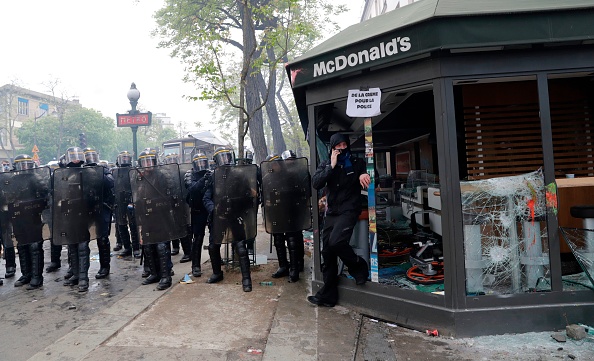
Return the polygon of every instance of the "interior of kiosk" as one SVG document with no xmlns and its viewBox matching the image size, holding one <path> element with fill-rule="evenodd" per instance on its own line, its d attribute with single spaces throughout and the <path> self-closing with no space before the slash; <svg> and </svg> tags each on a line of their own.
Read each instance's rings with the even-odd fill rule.
<svg viewBox="0 0 594 361">
<path fill-rule="evenodd" d="M 594 73 L 551 74 L 548 79 L 556 183 L 545 185 L 542 170 L 544 163 L 536 76 L 498 78 L 462 79 L 454 81 L 457 142 L 460 184 L 464 234 L 463 244 L 465 257 L 466 291 L 468 296 L 499 295 L 532 292 L 547 292 L 551 290 L 550 259 L 547 217 L 557 217 L 563 235 L 560 239 L 563 291 L 593 290 L 594 231 L 584 230 L 587 220 L 571 211 L 573 206 L 594 205 L 594 121 L 592 117 L 594 102 Z M 376 175 L 375 179 L 377 236 L 378 283 L 416 292 L 444 293 L 443 244 L 441 214 L 440 185 L 433 89 L 428 85 L 382 91 L 381 115 L 371 118 Z M 352 152 L 358 157 L 365 158 L 365 139 L 363 119 L 346 117 L 346 99 L 315 107 L 318 142 L 319 158 L 327 156 L 329 137 L 336 132 L 350 135 Z M 350 242 L 357 253 L 369 260 L 368 212 L 363 211 Z"/>
</svg>

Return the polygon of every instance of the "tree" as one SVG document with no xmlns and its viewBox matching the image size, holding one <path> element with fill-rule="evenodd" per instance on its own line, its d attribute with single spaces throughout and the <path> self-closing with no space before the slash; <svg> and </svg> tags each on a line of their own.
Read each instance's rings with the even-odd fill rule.
<svg viewBox="0 0 594 361">
<path fill-rule="evenodd" d="M 58 159 L 60 155 L 64 153 L 67 148 L 73 146 L 79 146 L 79 133 L 85 133 L 88 145 L 96 149 L 103 159 L 114 159 L 117 154 L 117 150 L 114 140 L 114 120 L 104 116 L 98 111 L 82 107 L 71 108 L 64 112 L 61 118 L 59 114 L 43 117 L 34 121 L 30 120 L 23 123 L 17 131 L 17 136 L 20 143 L 24 145 L 26 149 L 32 149 L 36 143 L 39 150 L 40 163 L 46 163 L 53 159 Z M 62 141 L 56 141 L 56 131 L 62 128 Z"/>
<path fill-rule="evenodd" d="M 326 16 L 345 10 L 325 0 L 171 0 L 155 14 L 158 26 L 155 34 L 161 37 L 160 47 L 172 49 L 171 56 L 180 58 L 186 65 L 185 81 L 194 83 L 202 90 L 200 96 L 188 97 L 192 99 L 224 100 L 238 111 L 237 124 L 239 153 L 243 152 L 243 142 L 248 130 L 256 157 L 262 161 L 268 152 L 264 136 L 262 108 L 266 106 L 267 116 L 271 124 L 273 143 L 282 149 L 284 141 L 275 104 L 267 104 L 275 95 L 275 78 L 279 63 L 293 51 L 301 51 L 320 36 L 320 31 L 332 23 Z M 224 72 L 231 67 L 236 69 L 235 73 Z"/>
</svg>

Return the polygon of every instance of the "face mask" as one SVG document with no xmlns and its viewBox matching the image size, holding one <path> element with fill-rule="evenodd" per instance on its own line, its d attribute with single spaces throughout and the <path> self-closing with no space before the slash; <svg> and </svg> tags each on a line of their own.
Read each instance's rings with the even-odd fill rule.
<svg viewBox="0 0 594 361">
<path fill-rule="evenodd" d="M 350 157 L 350 152 L 346 149 L 342 149 L 340 154 L 338 155 L 337 159 L 341 161 L 342 161 Z"/>
</svg>

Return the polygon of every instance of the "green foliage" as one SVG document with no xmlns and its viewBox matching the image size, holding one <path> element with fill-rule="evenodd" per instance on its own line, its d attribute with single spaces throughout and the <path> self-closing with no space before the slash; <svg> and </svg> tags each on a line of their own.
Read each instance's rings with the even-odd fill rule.
<svg viewBox="0 0 594 361">
<path fill-rule="evenodd" d="M 117 154 L 124 149 L 132 152 L 132 133 L 130 128 L 116 128 L 114 119 L 103 116 L 100 112 L 86 108 L 74 108 L 65 112 L 62 126 L 59 118 L 55 116 L 47 116 L 40 118 L 36 121 L 30 120 L 23 123 L 22 127 L 17 130 L 17 136 L 20 142 L 24 147 L 23 153 L 32 154 L 33 145 L 37 145 L 39 151 L 38 155 L 42 164 L 54 159 L 57 154 L 63 154 L 68 147 L 79 146 L 79 133 L 86 133 L 87 145 L 96 149 L 102 159 L 115 161 Z M 173 129 L 165 128 L 157 121 L 147 127 L 139 127 L 137 134 L 138 151 L 147 147 L 161 147 L 161 143 L 165 140 L 175 138 L 176 134 Z M 60 126 L 62 130 L 62 140 L 60 144 Z"/>
</svg>

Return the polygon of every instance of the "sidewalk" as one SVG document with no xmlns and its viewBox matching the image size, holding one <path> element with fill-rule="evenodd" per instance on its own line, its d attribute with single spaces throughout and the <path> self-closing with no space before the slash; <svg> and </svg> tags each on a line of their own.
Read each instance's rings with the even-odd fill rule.
<svg viewBox="0 0 594 361">
<path fill-rule="evenodd" d="M 586 341 L 558 343 L 547 333 L 482 337 L 470 339 L 452 339 L 431 336 L 366 317 L 340 305 L 333 308 L 314 307 L 305 300 L 310 293 L 311 263 L 312 259 L 306 250 L 306 269 L 298 283 L 288 283 L 286 279 L 273 279 L 269 276 L 276 270 L 277 264 L 269 250 L 269 236 L 260 228 L 256 250 L 259 255 L 268 257 L 268 263 L 252 267 L 253 292 L 247 293 L 242 292 L 240 273 L 238 269 L 225 270 L 225 280 L 216 284 L 206 284 L 206 278 L 211 273 L 207 253 L 203 252 L 203 276 L 188 284 L 175 283 L 173 287 L 163 292 L 155 290 L 154 285 L 140 286 L 104 311 L 94 315 L 91 319 L 29 360 L 258 360 L 268 361 L 315 360 L 331 361 L 356 360 L 432 360 L 436 359 L 461 360 L 594 360 L 594 342 Z M 179 281 L 190 269 L 190 263 L 179 264 L 176 255 L 174 281 Z M 271 286 L 260 286 L 261 281 L 273 281 Z"/>
</svg>

